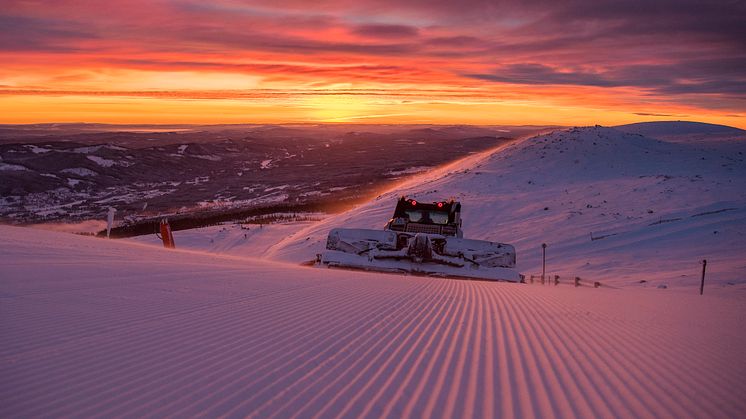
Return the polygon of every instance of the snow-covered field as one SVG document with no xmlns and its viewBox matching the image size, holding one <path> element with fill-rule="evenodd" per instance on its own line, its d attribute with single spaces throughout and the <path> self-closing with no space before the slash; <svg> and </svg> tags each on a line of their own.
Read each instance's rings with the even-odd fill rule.
<svg viewBox="0 0 746 419">
<path fill-rule="evenodd" d="M 474 281 L 449 280 L 316 269 L 272 262 L 178 250 L 170 251 L 140 244 L 13 227 L 0 227 L 0 258 L 2 293 L 0 297 L 0 417 L 122 416 L 389 417 L 549 417 L 741 417 L 746 409 L 746 360 L 742 357 L 746 338 L 741 320 L 746 312 L 746 300 L 715 291 L 702 296 L 669 290 L 550 287 Z"/>
<path fill-rule="evenodd" d="M 746 357 L 746 331 L 741 323 L 746 313 L 746 143 L 729 134 L 712 143 L 675 125 L 653 127 L 655 132 L 676 132 L 667 142 L 602 127 L 572 129 L 526 140 L 404 180 L 389 192 L 346 213 L 312 222 L 255 226 L 226 225 L 175 233 L 177 250 L 164 250 L 154 236 L 118 241 L 0 225 L 0 417 L 77 416 L 276 417 L 742 417 L 746 411 Z M 466 236 L 515 244 L 522 273 L 539 273 L 540 243 L 548 243 L 548 273 L 562 276 L 559 287 L 442 279 L 299 267 L 323 248 L 326 233 L 331 226 L 381 228 L 402 192 L 426 201 L 453 196 L 462 201 Z M 698 295 L 700 259 L 708 258 L 708 280 L 704 296 Z M 586 286 L 575 288 L 568 279 L 581 275 Z M 601 289 L 586 285 L 600 280 Z"/>
</svg>

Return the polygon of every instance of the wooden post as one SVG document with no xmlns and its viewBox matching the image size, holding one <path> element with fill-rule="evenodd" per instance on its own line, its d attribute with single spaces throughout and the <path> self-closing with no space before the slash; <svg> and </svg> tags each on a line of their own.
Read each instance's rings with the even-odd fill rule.
<svg viewBox="0 0 746 419">
<path fill-rule="evenodd" d="M 702 274 L 701 278 L 700 295 L 703 295 L 704 284 L 705 278 L 705 273 L 706 269 L 707 261 L 706 259 L 703 259 L 702 264 Z"/>
<path fill-rule="evenodd" d="M 575 277 L 574 283 L 575 287 L 581 286 L 580 285 L 580 279 L 579 277 Z"/>
<path fill-rule="evenodd" d="M 542 243 L 542 276 L 541 280 L 543 285 L 544 283 L 545 276 L 546 258 L 546 247 L 547 247 L 546 243 Z"/>
<path fill-rule="evenodd" d="M 175 244 L 172 231 L 167 219 L 163 218 L 165 219 L 161 219 L 160 226 L 160 236 L 163 242 L 165 248 L 169 248 L 171 249 L 175 248 Z"/>
<path fill-rule="evenodd" d="M 559 282 L 560 277 L 559 275 L 555 275 L 554 278 L 554 285 L 556 286 L 558 285 L 560 281 Z"/>
</svg>

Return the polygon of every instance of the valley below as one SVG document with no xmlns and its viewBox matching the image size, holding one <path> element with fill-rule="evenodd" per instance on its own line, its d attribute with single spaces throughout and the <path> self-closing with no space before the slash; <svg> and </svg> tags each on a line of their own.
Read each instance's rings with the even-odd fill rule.
<svg viewBox="0 0 746 419">
<path fill-rule="evenodd" d="M 512 141 L 515 137 L 540 131 L 546 127 L 377 126 L 241 126 L 167 127 L 93 126 L 73 125 L 5 126 L 0 128 L 0 220 L 13 224 L 26 224 L 104 220 L 109 207 L 117 209 L 115 236 L 127 236 L 151 232 L 152 221 L 169 215 L 176 229 L 190 228 L 280 211 L 310 212 L 336 212 L 404 178 L 475 153 Z"/>
</svg>

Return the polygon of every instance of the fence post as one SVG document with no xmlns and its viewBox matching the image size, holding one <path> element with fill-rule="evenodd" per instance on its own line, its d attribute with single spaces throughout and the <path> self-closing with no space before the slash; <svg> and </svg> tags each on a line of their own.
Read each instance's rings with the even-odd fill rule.
<svg viewBox="0 0 746 419">
<path fill-rule="evenodd" d="M 547 245 L 546 243 L 542 243 L 542 276 L 541 280 L 543 285 L 544 283 L 545 276 L 546 260 L 546 249 Z"/>
<path fill-rule="evenodd" d="M 705 260 L 704 258 L 702 261 L 702 274 L 701 278 L 700 295 L 703 295 L 704 284 L 705 278 L 705 273 L 707 262 L 706 258 Z"/>
</svg>

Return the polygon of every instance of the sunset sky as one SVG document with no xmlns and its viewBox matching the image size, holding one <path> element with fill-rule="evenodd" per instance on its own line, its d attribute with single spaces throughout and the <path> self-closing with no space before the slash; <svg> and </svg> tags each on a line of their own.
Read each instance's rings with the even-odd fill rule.
<svg viewBox="0 0 746 419">
<path fill-rule="evenodd" d="M 71 122 L 152 123 L 272 123 L 293 122 L 606 125 L 653 120 L 694 120 L 746 127 L 746 1 L 635 0 L 630 1 L 402 0 L 147 1 L 133 0 L 63 1 L 1 0 L 0 19 L 0 123 Z"/>
</svg>

